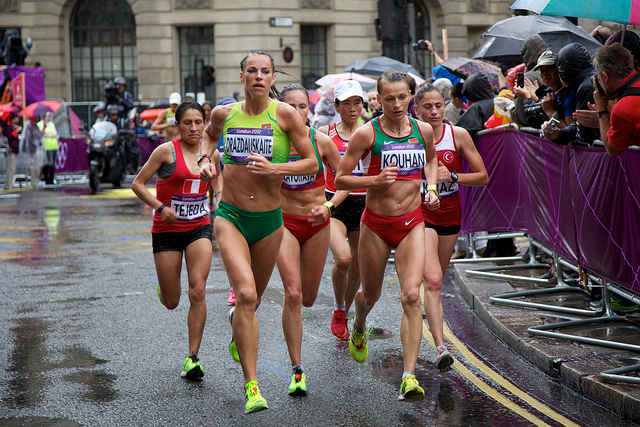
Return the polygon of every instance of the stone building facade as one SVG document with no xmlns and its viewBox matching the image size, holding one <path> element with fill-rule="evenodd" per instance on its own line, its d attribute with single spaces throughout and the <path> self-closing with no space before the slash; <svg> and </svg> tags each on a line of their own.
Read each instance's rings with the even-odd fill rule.
<svg viewBox="0 0 640 427">
<path fill-rule="evenodd" d="M 375 19 L 379 16 L 376 0 L 97 0 L 0 0 L 0 35 L 8 28 L 19 28 L 23 37 L 34 41 L 25 65 L 41 64 L 45 69 L 47 98 L 69 101 L 94 101 L 100 99 L 104 83 L 121 74 L 128 79 L 128 88 L 138 100 L 146 102 L 163 97 L 174 91 L 190 92 L 200 80 L 193 76 L 195 70 L 200 76 L 204 65 L 215 68 L 215 82 L 204 88 L 208 99 L 217 100 L 241 90 L 238 75 L 240 61 L 249 50 L 259 48 L 272 54 L 277 66 L 287 73 L 277 75 L 278 85 L 299 81 L 312 89 L 314 78 L 327 73 L 338 72 L 351 61 L 381 55 L 382 45 L 376 38 Z M 447 29 L 449 56 L 469 56 L 482 42 L 480 36 L 490 25 L 511 15 L 510 0 L 414 0 L 416 27 L 415 39 L 432 39 L 437 49 L 442 56 L 442 29 Z M 285 62 L 283 54 L 288 46 L 293 53 L 292 61 Z M 422 67 L 429 74 L 429 60 L 422 51 Z"/>
</svg>

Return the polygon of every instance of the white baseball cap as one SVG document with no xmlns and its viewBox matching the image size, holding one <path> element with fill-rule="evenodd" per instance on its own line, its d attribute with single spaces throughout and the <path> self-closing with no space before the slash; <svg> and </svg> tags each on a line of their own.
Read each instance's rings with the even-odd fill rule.
<svg viewBox="0 0 640 427">
<path fill-rule="evenodd" d="M 334 89 L 334 98 L 339 101 L 343 101 L 353 96 L 357 96 L 363 98 L 363 91 L 361 86 L 359 82 L 355 80 L 343 80 L 336 85 Z"/>
<path fill-rule="evenodd" d="M 169 98 L 169 104 L 180 104 L 181 102 L 181 96 L 179 93 L 175 92 L 171 94 Z"/>
</svg>

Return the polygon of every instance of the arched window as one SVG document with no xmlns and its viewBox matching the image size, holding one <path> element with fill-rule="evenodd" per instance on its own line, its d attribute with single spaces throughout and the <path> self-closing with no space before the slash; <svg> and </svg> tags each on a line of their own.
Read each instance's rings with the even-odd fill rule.
<svg viewBox="0 0 640 427">
<path fill-rule="evenodd" d="M 104 99 L 104 85 L 115 77 L 122 76 L 127 79 L 126 90 L 132 93 L 134 100 L 137 99 L 138 90 L 137 79 L 137 59 L 135 19 L 131 8 L 126 0 L 113 0 L 97 2 L 90 0 L 79 0 L 73 10 L 70 21 L 71 47 L 72 96 L 74 101 L 95 101 Z"/>
<path fill-rule="evenodd" d="M 427 40 L 431 40 L 431 25 L 429 11 L 424 1 L 415 1 L 415 41 L 422 39 Z M 426 78 L 432 75 L 431 71 L 434 65 L 431 56 L 424 50 L 418 50 L 416 53 L 420 68 L 418 71 Z"/>
</svg>

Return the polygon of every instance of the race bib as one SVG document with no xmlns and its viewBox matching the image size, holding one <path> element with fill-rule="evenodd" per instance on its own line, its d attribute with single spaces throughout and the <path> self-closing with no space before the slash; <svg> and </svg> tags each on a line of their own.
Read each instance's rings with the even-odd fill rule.
<svg viewBox="0 0 640 427">
<path fill-rule="evenodd" d="M 351 173 L 351 175 L 356 176 L 363 176 L 364 174 L 364 170 L 362 160 L 359 160 L 357 164 Z M 340 155 L 341 157 L 345 154 L 346 150 L 339 150 Z"/>
<path fill-rule="evenodd" d="M 205 216 L 209 214 L 209 203 L 207 195 L 206 194 L 199 196 L 188 196 L 174 195 L 172 196 L 171 207 L 178 215 L 178 220 L 194 220 Z"/>
<path fill-rule="evenodd" d="M 451 183 L 443 181 L 438 181 L 437 186 L 438 193 L 439 199 L 441 199 L 457 195 L 459 190 L 459 184 L 451 182 Z M 427 193 L 426 186 L 427 188 L 427 180 L 423 178 L 421 181 L 421 194 L 424 199 Z"/>
<path fill-rule="evenodd" d="M 398 175 L 403 176 L 420 173 L 426 163 L 426 159 L 424 147 L 418 143 L 402 143 L 400 144 L 385 144 L 380 147 L 381 153 L 381 170 L 387 167 L 393 162 L 395 162 L 395 166 L 399 168 Z"/>
<path fill-rule="evenodd" d="M 263 156 L 268 160 L 272 160 L 274 147 L 273 136 L 273 130 L 268 128 L 231 128 L 226 131 L 225 146 L 225 153 L 233 160 L 237 162 L 246 162 L 248 157 L 252 152 Z"/>
<path fill-rule="evenodd" d="M 285 175 L 283 179 L 282 186 L 287 189 L 292 190 L 298 190 L 310 186 L 314 184 L 316 180 L 316 175 L 293 176 Z"/>
</svg>

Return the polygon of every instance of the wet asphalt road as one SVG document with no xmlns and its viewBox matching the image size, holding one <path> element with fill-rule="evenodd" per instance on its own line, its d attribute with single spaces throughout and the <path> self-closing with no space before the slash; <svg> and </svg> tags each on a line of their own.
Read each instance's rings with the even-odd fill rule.
<svg viewBox="0 0 640 427">
<path fill-rule="evenodd" d="M 303 309 L 303 358 L 310 394 L 305 398 L 290 398 L 286 392 L 290 377 L 290 364 L 281 327 L 283 289 L 276 269 L 257 313 L 260 327 L 258 374 L 261 389 L 271 409 L 245 416 L 241 368 L 229 357 L 228 284 L 219 254 L 215 250 L 207 288 L 208 319 L 199 356 L 205 369 L 205 380 L 193 383 L 180 378 L 181 364 L 187 354 L 186 323 L 188 304 L 183 270 L 183 297 L 177 310 L 168 311 L 159 303 L 156 293 L 157 284 L 150 245 L 151 210 L 133 197 L 129 190 L 105 191 L 90 197 L 87 185 L 0 194 L 0 404 L 0 426 L 186 426 L 251 425 L 494 426 L 563 425 L 541 409 L 503 391 L 501 385 L 479 373 L 481 381 L 501 392 L 523 410 L 518 412 L 487 394 L 458 372 L 440 373 L 434 366 L 435 351 L 425 338 L 422 343 L 416 376 L 427 393 L 424 402 L 406 403 L 396 401 L 402 369 L 399 323 L 402 312 L 394 266 L 389 264 L 381 298 L 368 319 L 372 331 L 367 362 L 359 365 L 349 355 L 347 343 L 335 340 L 329 328 L 333 299 L 330 277 L 330 255 L 314 307 Z M 453 332 L 491 366 L 542 402 L 578 425 L 628 425 L 576 395 L 519 359 L 490 334 L 457 294 L 448 274 L 443 296 L 447 320 Z M 481 371 L 470 365 L 471 372 Z"/>
</svg>

